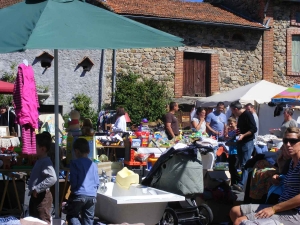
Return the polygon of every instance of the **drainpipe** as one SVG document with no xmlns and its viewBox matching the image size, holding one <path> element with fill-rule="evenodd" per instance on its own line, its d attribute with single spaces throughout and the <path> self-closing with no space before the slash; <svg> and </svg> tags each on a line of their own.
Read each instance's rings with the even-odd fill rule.
<svg viewBox="0 0 300 225">
<path fill-rule="evenodd" d="M 264 8 L 264 19 L 266 17 L 266 13 L 268 9 L 269 4 L 269 0 L 268 0 Z"/>
<path fill-rule="evenodd" d="M 105 65 L 105 51 L 103 48 L 101 51 L 101 58 L 100 67 L 99 80 L 98 91 L 99 95 L 98 102 L 98 111 L 101 111 L 102 107 L 103 99 L 103 92 L 105 80 L 104 81 Z"/>
<path fill-rule="evenodd" d="M 116 81 L 116 51 L 117 50 L 113 49 L 113 54 L 112 69 L 112 86 L 111 101 L 111 106 L 113 106 L 115 102 L 115 97 Z"/>
<path fill-rule="evenodd" d="M 269 5 L 269 0 L 268 0 L 264 8 L 264 20 L 266 17 L 267 12 Z M 270 19 L 269 19 L 265 22 L 264 26 L 267 28 L 271 28 L 269 26 Z"/>
</svg>

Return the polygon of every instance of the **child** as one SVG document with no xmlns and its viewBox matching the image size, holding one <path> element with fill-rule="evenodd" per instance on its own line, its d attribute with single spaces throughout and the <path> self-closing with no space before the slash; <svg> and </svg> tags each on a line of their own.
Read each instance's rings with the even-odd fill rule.
<svg viewBox="0 0 300 225">
<path fill-rule="evenodd" d="M 226 142 L 226 145 L 229 146 L 229 170 L 231 177 L 231 185 L 237 184 L 240 179 L 240 177 L 237 171 L 237 169 L 239 166 L 239 162 L 237 154 L 236 138 L 237 130 L 237 122 L 235 118 L 231 117 L 230 117 L 227 122 L 228 126 L 228 135 L 229 141 Z"/>
<path fill-rule="evenodd" d="M 67 220 L 69 225 L 77 224 L 86 225 L 91 225 L 93 224 L 97 190 L 99 185 L 98 168 L 96 164 L 91 161 L 88 157 L 89 151 L 89 145 L 87 140 L 83 138 L 79 138 L 74 141 L 73 148 L 75 152 L 76 159 L 71 161 L 70 166 L 70 178 L 71 192 L 70 196 L 68 200 L 67 215 Z M 81 220 L 80 222 L 79 214 L 81 214 Z"/>
<path fill-rule="evenodd" d="M 36 135 L 36 149 L 38 160 L 36 161 L 31 173 L 30 178 L 28 185 L 29 193 L 31 196 L 29 204 L 29 216 L 35 217 L 44 221 L 51 225 L 51 219 L 50 212 L 52 205 L 53 198 L 49 188 L 54 185 L 57 180 L 56 174 L 52 163 L 50 159 L 47 155 L 50 149 L 52 141 L 50 133 L 44 132 Z"/>
</svg>

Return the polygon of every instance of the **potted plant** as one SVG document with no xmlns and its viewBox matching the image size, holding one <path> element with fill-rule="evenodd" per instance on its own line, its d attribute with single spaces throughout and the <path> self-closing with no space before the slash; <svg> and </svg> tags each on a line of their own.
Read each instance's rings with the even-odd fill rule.
<svg viewBox="0 0 300 225">
<path fill-rule="evenodd" d="M 38 98 L 40 104 L 43 104 L 46 99 L 50 96 L 49 87 L 50 86 L 44 85 L 46 86 L 40 85 L 38 85 L 36 86 Z"/>
</svg>

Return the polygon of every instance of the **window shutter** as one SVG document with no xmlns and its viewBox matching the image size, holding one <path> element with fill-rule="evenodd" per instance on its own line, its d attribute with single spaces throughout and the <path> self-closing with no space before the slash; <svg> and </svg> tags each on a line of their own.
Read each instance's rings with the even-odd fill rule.
<svg viewBox="0 0 300 225">
<path fill-rule="evenodd" d="M 292 38 L 292 72 L 300 72 L 300 35 L 293 35 Z"/>
</svg>

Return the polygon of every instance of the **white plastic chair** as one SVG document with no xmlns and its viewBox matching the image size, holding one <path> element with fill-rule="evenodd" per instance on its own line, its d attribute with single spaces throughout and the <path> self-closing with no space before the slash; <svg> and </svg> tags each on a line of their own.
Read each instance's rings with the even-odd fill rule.
<svg viewBox="0 0 300 225">
<path fill-rule="evenodd" d="M 203 169 L 213 169 L 213 167 L 215 159 L 214 154 L 211 152 L 210 152 L 205 155 L 201 155 L 202 159 L 202 163 Z"/>
</svg>

